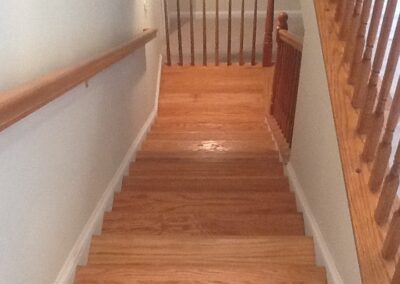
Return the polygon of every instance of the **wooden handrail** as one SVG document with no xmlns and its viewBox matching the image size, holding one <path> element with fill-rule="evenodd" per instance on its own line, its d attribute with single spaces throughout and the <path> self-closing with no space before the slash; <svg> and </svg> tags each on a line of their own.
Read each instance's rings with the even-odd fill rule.
<svg viewBox="0 0 400 284">
<path fill-rule="evenodd" d="M 27 116 L 75 87 L 91 78 L 103 70 L 124 58 L 156 37 L 157 29 L 149 29 L 136 36 L 129 42 L 78 65 L 53 72 L 24 85 L 8 91 L 0 92 L 0 131 L 1 131 Z"/>
<path fill-rule="evenodd" d="M 301 63 L 303 44 L 302 39 L 287 31 L 288 27 L 287 22 L 289 16 L 285 13 L 281 13 L 278 20 L 277 35 L 277 43 L 278 47 L 276 64 L 275 68 L 272 91 L 272 96 L 270 113 L 275 120 L 288 144 L 290 147 L 292 140 L 295 111 L 296 105 Z"/>
</svg>

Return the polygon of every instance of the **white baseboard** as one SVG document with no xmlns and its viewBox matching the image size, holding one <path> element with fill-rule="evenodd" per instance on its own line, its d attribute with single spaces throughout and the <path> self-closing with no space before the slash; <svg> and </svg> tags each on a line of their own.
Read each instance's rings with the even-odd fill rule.
<svg viewBox="0 0 400 284">
<path fill-rule="evenodd" d="M 296 199 L 299 210 L 303 213 L 305 224 L 306 233 L 314 238 L 315 245 L 315 249 L 317 264 L 326 268 L 327 275 L 327 279 L 329 284 L 344 284 L 343 280 L 337 268 L 333 257 L 329 249 L 326 241 L 322 233 L 319 228 L 318 224 L 314 215 L 308 203 L 304 190 L 301 185 L 298 179 L 294 169 L 290 162 L 286 166 L 285 170 L 288 176 L 291 188 L 296 194 Z"/>
<path fill-rule="evenodd" d="M 86 265 L 91 241 L 93 235 L 97 235 L 101 234 L 104 213 L 112 209 L 114 193 L 121 191 L 122 182 L 123 178 L 129 170 L 130 163 L 135 160 L 136 154 L 146 137 L 148 132 L 151 128 L 154 121 L 157 115 L 158 105 L 158 101 L 160 90 L 161 75 L 162 61 L 162 57 L 160 56 L 157 88 L 154 107 L 129 149 L 116 172 L 108 185 L 86 224 L 74 245 L 63 266 L 59 273 L 57 278 L 54 283 L 57 284 L 70 284 L 74 283 L 76 266 L 81 265 Z"/>
</svg>

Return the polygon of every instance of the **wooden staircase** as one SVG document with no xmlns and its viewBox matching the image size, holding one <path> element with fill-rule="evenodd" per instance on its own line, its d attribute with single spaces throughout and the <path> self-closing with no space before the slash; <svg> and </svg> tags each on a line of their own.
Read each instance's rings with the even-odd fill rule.
<svg viewBox="0 0 400 284">
<path fill-rule="evenodd" d="M 264 95 L 265 69 L 257 67 L 209 67 L 168 67 L 164 69 L 158 118 L 124 181 L 122 193 L 116 193 L 113 210 L 105 215 L 102 235 L 93 238 L 87 266 L 80 268 L 77 273 L 76 283 L 326 283 L 325 270 L 315 265 L 313 240 L 305 235 L 302 215 L 297 212 L 294 194 L 290 190 L 270 132 L 264 122 L 266 99 Z"/>
</svg>

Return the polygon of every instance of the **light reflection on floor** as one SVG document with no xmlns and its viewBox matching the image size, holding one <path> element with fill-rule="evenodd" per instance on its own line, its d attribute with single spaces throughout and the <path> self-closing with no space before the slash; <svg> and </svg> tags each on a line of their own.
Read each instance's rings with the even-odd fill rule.
<svg viewBox="0 0 400 284">
<path fill-rule="evenodd" d="M 203 141 L 199 144 L 197 145 L 196 150 L 210 152 L 224 152 L 229 150 L 229 149 L 222 145 L 217 141 L 209 140 L 205 141 Z"/>
</svg>

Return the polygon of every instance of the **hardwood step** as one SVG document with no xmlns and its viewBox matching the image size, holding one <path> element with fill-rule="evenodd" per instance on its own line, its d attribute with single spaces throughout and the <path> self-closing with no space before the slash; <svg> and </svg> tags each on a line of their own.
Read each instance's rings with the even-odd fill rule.
<svg viewBox="0 0 400 284">
<path fill-rule="evenodd" d="M 248 141 L 248 140 L 252 141 L 256 140 L 258 142 L 264 142 L 269 144 L 272 140 L 271 133 L 266 130 L 250 131 L 225 131 L 197 131 L 163 132 L 151 131 L 147 136 L 146 140 L 152 140 L 156 139 L 163 140 L 177 140 L 184 141 L 201 140 L 199 141 L 219 140 Z"/>
<path fill-rule="evenodd" d="M 264 130 L 268 129 L 264 122 L 259 121 L 257 122 L 226 122 L 212 121 L 198 122 L 172 121 L 158 120 L 158 118 L 153 126 L 152 131 L 162 132 L 181 131 L 194 131 L 213 130 L 236 131 L 245 131 Z"/>
<path fill-rule="evenodd" d="M 249 105 L 245 104 L 241 105 L 235 104 L 237 105 L 211 104 L 205 103 L 195 104 L 189 108 L 183 107 L 182 103 L 165 103 L 159 108 L 158 117 L 168 117 L 195 116 L 210 116 L 208 117 L 219 116 L 244 115 L 251 117 L 256 116 L 263 117 L 265 114 L 265 108 L 261 105 Z"/>
<path fill-rule="evenodd" d="M 213 192 L 215 191 L 188 192 L 158 191 L 154 190 L 150 192 L 137 190 L 135 191 L 126 191 L 115 194 L 113 211 L 123 209 L 138 213 L 146 213 L 153 212 L 162 213 L 166 212 L 185 213 L 201 213 L 222 212 L 235 214 L 254 213 L 297 213 L 294 195 L 292 192 Z"/>
<path fill-rule="evenodd" d="M 241 284 L 245 283 L 260 284 L 280 284 L 284 283 L 291 284 L 326 284 L 325 269 L 309 265 L 284 265 L 270 264 L 266 266 L 260 265 L 229 265 L 221 264 L 219 265 L 204 265 L 198 266 L 183 265 L 177 266 L 165 265 L 156 267 L 152 265 L 147 266 L 131 265 L 92 265 L 84 268 L 80 268 L 77 272 L 76 284 L 112 283 L 117 284 L 146 283 L 157 283 L 161 284 L 174 283 L 178 284 L 191 283 L 204 284 L 208 283 L 231 284 Z"/>
<path fill-rule="evenodd" d="M 187 109 L 188 107 L 192 108 L 203 107 L 203 108 L 210 107 L 212 110 L 214 105 L 216 109 L 222 109 L 226 107 L 235 107 L 239 106 L 256 107 L 265 106 L 266 102 L 264 98 L 259 94 L 255 93 L 241 92 L 230 93 L 228 92 L 222 91 L 217 94 L 213 93 L 201 92 L 180 92 L 176 93 L 172 92 L 167 92 L 160 96 L 159 101 L 160 108 L 167 107 L 171 107 L 175 106 Z"/>
<path fill-rule="evenodd" d="M 164 123 L 176 123 L 180 122 L 185 123 L 208 123 L 216 121 L 219 123 L 238 123 L 242 122 L 247 123 L 258 123 L 263 120 L 263 114 L 256 114 L 252 115 L 246 114 L 202 114 L 200 115 L 194 114 L 190 115 L 174 116 L 162 116 L 157 118 L 157 122 Z"/>
<path fill-rule="evenodd" d="M 162 213 L 152 212 L 144 214 L 138 214 L 134 213 L 130 210 L 121 210 L 105 214 L 103 228 L 103 234 L 112 233 L 131 233 L 137 235 L 239 235 L 259 235 L 304 235 L 304 231 L 303 218 L 301 214 L 294 213 L 288 214 L 268 214 L 246 213 L 235 215 L 230 213 L 218 212 L 190 212 L 178 213 L 166 211 Z"/>
<path fill-rule="evenodd" d="M 190 152 L 181 152 L 177 151 L 171 152 L 144 151 L 140 151 L 136 156 L 136 161 L 144 159 L 148 160 L 151 159 L 169 159 L 184 160 L 196 162 L 196 161 L 219 162 L 225 162 L 229 161 L 233 163 L 236 161 L 253 159 L 252 160 L 256 161 L 267 161 L 271 159 L 280 160 L 279 152 L 274 150 L 268 151 L 259 153 L 255 152 L 254 153 L 242 152 L 208 152 L 204 151 Z"/>
<path fill-rule="evenodd" d="M 177 159 L 172 158 L 168 159 L 164 158 L 165 159 L 141 159 L 132 164 L 130 170 L 130 175 L 135 176 L 184 176 L 188 175 L 191 176 L 195 175 L 202 176 L 255 176 L 268 177 L 283 176 L 283 167 L 278 159 L 261 160 L 261 161 L 249 159 L 235 160 L 237 162 L 235 163 L 228 161 L 197 161 Z"/>
<path fill-rule="evenodd" d="M 265 265 L 273 263 L 280 264 L 313 265 L 315 261 L 313 242 L 311 238 L 302 236 L 232 237 L 221 236 L 217 237 L 193 237 L 175 236 L 171 237 L 137 236 L 133 234 L 107 234 L 100 236 L 95 236 L 92 242 L 88 264 L 119 264 L 164 265 L 197 265 L 242 264 Z"/>
<path fill-rule="evenodd" d="M 208 113 L 231 114 L 237 114 L 241 113 L 254 114 L 258 114 L 265 115 L 265 106 L 262 104 L 256 102 L 252 103 L 244 102 L 220 102 L 212 101 L 214 102 L 209 102 L 202 100 L 196 100 L 191 103 L 190 108 L 187 107 L 188 102 L 182 102 L 178 99 L 173 100 L 164 100 L 159 109 L 158 116 L 161 117 L 165 115 L 174 115 L 195 114 Z"/>
<path fill-rule="evenodd" d="M 208 191 L 224 192 L 225 191 L 235 191 L 252 192 L 256 191 L 267 192 L 271 192 L 275 191 L 280 192 L 285 192 L 289 191 L 289 185 L 287 177 L 229 177 L 225 178 L 217 177 L 204 177 L 190 176 L 174 178 L 175 177 L 154 177 L 134 177 L 130 176 L 124 178 L 123 185 L 123 191 L 131 190 L 150 191 L 154 190 L 159 191 L 189 192 Z"/>
<path fill-rule="evenodd" d="M 196 153 L 221 153 L 259 153 L 272 155 L 277 153 L 273 140 L 267 141 L 260 140 L 262 141 L 253 140 L 245 141 L 223 140 L 169 140 L 153 139 L 149 138 L 144 142 L 141 148 L 141 152 L 147 152 L 166 153 L 170 152 L 181 153 L 189 152 Z"/>
<path fill-rule="evenodd" d="M 197 69 L 195 74 L 192 72 L 186 72 L 185 67 L 178 71 L 171 71 L 163 72 L 164 79 L 162 81 L 161 88 L 162 94 L 187 92 L 194 93 L 205 93 L 210 92 L 217 95 L 220 92 L 239 93 L 237 92 L 255 93 L 259 94 L 263 92 L 265 88 L 264 74 L 260 73 L 260 70 L 253 69 L 245 70 L 239 70 L 235 72 L 231 70 L 224 70 L 220 69 L 213 71 L 212 68 Z"/>
</svg>

